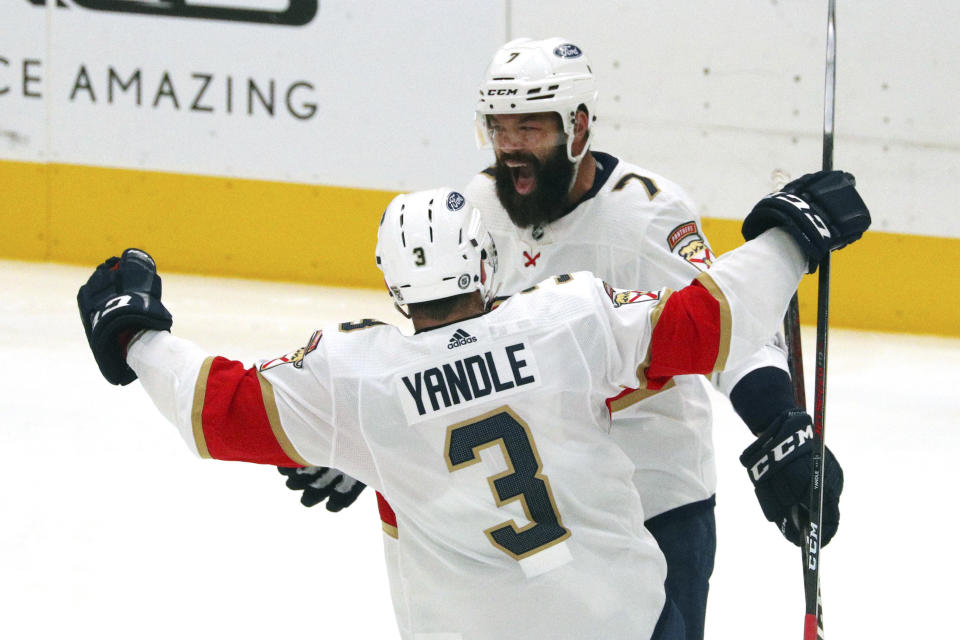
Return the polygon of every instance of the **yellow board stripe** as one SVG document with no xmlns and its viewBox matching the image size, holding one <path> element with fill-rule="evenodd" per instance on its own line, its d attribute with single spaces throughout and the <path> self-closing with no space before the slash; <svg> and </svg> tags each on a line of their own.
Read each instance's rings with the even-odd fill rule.
<svg viewBox="0 0 960 640">
<path fill-rule="evenodd" d="M 830 328 L 846 328 L 875 331 L 935 334 L 960 337 L 960 305 L 951 302 L 953 294 L 960 289 L 960 271 L 954 266 L 960 264 L 960 238 L 911 235 L 870 230 L 856 243 L 832 255 L 831 274 Z M 715 218 L 704 220 L 704 228 L 712 247 L 718 252 L 731 250 L 744 242 L 740 234 L 741 221 Z M 798 293 L 801 324 L 816 325 L 817 287 L 817 274 L 804 276 Z"/>
<path fill-rule="evenodd" d="M 270 426 L 275 438 L 283 451 L 290 459 L 299 464 L 305 466 L 312 466 L 297 451 L 284 431 L 281 424 L 277 405 L 272 385 L 263 375 L 258 372 L 257 376 L 259 381 L 264 405 Z"/>
<path fill-rule="evenodd" d="M 385 191 L 58 164 L 0 162 L 0 230 L 6 239 L 0 248 L 0 257 L 95 265 L 129 247 L 143 248 L 154 256 L 161 271 L 318 283 L 354 287 L 383 288 L 383 279 L 373 260 L 380 217 L 395 192 Z"/>
<path fill-rule="evenodd" d="M 720 327 L 720 335 L 718 353 L 714 366 L 713 371 L 722 371 L 725 367 L 730 348 L 732 328 L 732 318 L 729 303 L 722 291 L 707 271 L 699 275 L 696 279 L 711 295 L 719 303 Z"/>
<path fill-rule="evenodd" d="M 372 260 L 380 215 L 395 191 L 361 189 L 58 164 L 0 161 L 0 234 L 7 240 L 0 245 L 0 258 L 52 261 L 93 266 L 133 245 L 154 253 L 161 270 L 382 289 L 382 276 Z M 960 289 L 960 238 L 869 231 L 861 241 L 835 254 L 832 260 L 830 327 L 960 336 L 960 307 L 947 299 Z M 704 218 L 703 228 L 717 254 L 742 244 L 739 219 Z M 816 275 L 805 276 L 799 291 L 801 322 L 812 326 L 816 320 Z"/>
<path fill-rule="evenodd" d="M 212 458 L 207 446 L 203 430 L 202 419 L 202 413 L 205 401 L 205 397 L 209 373 L 214 359 L 212 356 L 206 358 L 201 366 L 195 387 L 191 414 L 192 428 L 194 440 L 199 454 L 202 458 Z"/>
<path fill-rule="evenodd" d="M 398 540 L 398 528 L 385 522 L 381 521 L 382 527 L 383 532 L 388 535 Z"/>
</svg>

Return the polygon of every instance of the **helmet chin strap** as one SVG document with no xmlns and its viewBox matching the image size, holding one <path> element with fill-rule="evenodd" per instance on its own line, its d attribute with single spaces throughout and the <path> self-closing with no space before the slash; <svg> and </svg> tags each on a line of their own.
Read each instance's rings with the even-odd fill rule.
<svg viewBox="0 0 960 640">
<path fill-rule="evenodd" d="M 586 137 L 584 141 L 584 147 L 578 155 L 574 156 L 573 151 L 573 145 L 575 141 L 575 122 L 573 135 L 567 135 L 566 148 L 567 156 L 574 166 L 571 179 L 567 189 L 568 195 L 575 185 L 578 178 L 580 165 L 590 148 L 590 132 L 589 127 L 586 131 Z"/>
<path fill-rule="evenodd" d="M 486 288 L 483 294 L 483 304 L 484 312 L 490 311 L 493 304 L 496 299 L 501 286 L 501 282 L 496 282 L 493 287 Z"/>
<path fill-rule="evenodd" d="M 579 170 L 584 154 L 580 154 L 573 162 L 573 170 L 571 178 L 567 188 L 567 194 L 569 195 L 572 191 L 576 183 L 578 178 Z"/>
<path fill-rule="evenodd" d="M 485 313 L 491 310 L 492 305 L 496 298 L 502 283 L 495 279 L 496 268 L 492 269 L 493 272 L 488 274 L 486 268 L 486 262 L 482 258 L 480 271 L 481 275 L 481 292 L 483 304 L 483 309 Z"/>
</svg>

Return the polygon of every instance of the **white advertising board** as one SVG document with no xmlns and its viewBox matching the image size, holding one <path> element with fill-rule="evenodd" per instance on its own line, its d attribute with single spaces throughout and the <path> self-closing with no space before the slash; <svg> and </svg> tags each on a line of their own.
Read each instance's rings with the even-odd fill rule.
<svg viewBox="0 0 960 640">
<path fill-rule="evenodd" d="M 488 160 L 473 144 L 472 113 L 476 86 L 487 60 L 503 38 L 503 3 L 490 0 L 472 3 L 468 12 L 458 3 L 421 1 L 271 0 L 48 0 L 12 0 L 6 3 L 4 37 L 0 44 L 0 158 L 400 190 L 464 181 Z"/>
<path fill-rule="evenodd" d="M 589 9 L 572 0 L 554 3 L 548 11 L 539 0 L 511 0 L 510 36 L 566 35 L 582 46 L 592 60 L 601 91 L 597 146 L 671 178 L 690 190 L 705 216 L 740 218 L 781 175 L 796 176 L 821 167 L 827 2 L 734 0 L 718 3 L 696 0 L 591 3 Z M 949 203 L 960 201 L 960 73 L 960 4 L 949 0 L 923 0 L 908 5 L 894 0 L 838 0 L 836 4 L 837 48 L 836 122 L 834 167 L 852 170 L 874 216 L 874 230 L 960 238 L 960 220 Z"/>
<path fill-rule="evenodd" d="M 0 158 L 398 190 L 462 183 L 491 157 L 473 147 L 471 118 L 477 82 L 490 55 L 507 37 L 565 35 L 583 47 L 593 62 L 601 88 L 596 145 L 674 179 L 691 191 L 705 216 L 740 218 L 755 199 L 781 179 L 820 167 L 827 2 L 597 2 L 522 0 L 443 1 L 247 0 L 7 0 L 0 44 Z M 946 204 L 960 200 L 960 58 L 955 25 L 960 23 L 960 3 L 926 0 L 905 7 L 894 0 L 837 3 L 838 38 L 835 166 L 853 170 L 873 212 L 875 230 L 960 238 L 960 220 Z"/>
</svg>

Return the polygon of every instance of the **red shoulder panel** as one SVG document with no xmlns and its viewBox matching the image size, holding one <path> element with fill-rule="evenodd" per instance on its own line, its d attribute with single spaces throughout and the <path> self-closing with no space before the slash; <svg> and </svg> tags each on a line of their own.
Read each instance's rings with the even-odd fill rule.
<svg viewBox="0 0 960 640">
<path fill-rule="evenodd" d="M 661 389 L 674 375 L 693 374 L 708 374 L 714 372 L 720 350 L 722 332 L 721 307 L 715 296 L 695 280 L 691 285 L 672 294 L 667 300 L 653 329 L 650 348 L 650 365 L 646 368 L 647 389 Z"/>
<path fill-rule="evenodd" d="M 205 385 L 201 415 L 202 434 L 210 457 L 222 460 L 244 461 L 288 467 L 305 466 L 288 455 L 278 438 L 285 438 L 281 431 L 271 388 L 254 367 L 246 370 L 240 362 L 218 357 L 211 362 Z"/>
</svg>

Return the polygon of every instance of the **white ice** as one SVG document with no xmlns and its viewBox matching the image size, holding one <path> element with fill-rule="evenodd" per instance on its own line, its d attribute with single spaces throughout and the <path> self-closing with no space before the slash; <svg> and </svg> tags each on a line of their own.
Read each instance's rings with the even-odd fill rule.
<svg viewBox="0 0 960 640">
<path fill-rule="evenodd" d="M 274 468 L 195 459 L 136 384 L 115 389 L 102 379 L 87 348 L 74 297 L 91 269 L 0 260 L 0 639 L 258 639 L 288 636 L 335 640 L 397 637 L 382 558 L 380 527 L 373 492 L 365 491 L 356 505 L 338 514 L 302 507 Z M 840 532 L 821 557 L 826 636 L 833 638 L 957 637 L 953 619 L 958 571 L 954 465 L 960 456 L 955 378 L 960 370 L 960 340 L 833 330 L 830 335 L 827 440 L 844 466 L 846 478 Z M 804 618 L 800 553 L 763 519 L 737 455 L 751 439 L 724 399 L 717 395 L 715 439 L 719 457 L 718 552 L 707 618 L 707 639 L 800 638 Z M 246 361 L 280 355 L 302 346 L 314 328 L 330 322 L 372 317 L 403 323 L 384 293 L 168 274 L 164 276 L 165 299 L 175 318 L 174 331 L 211 351 Z M 812 397 L 813 330 L 805 326 L 808 397 Z"/>
</svg>

